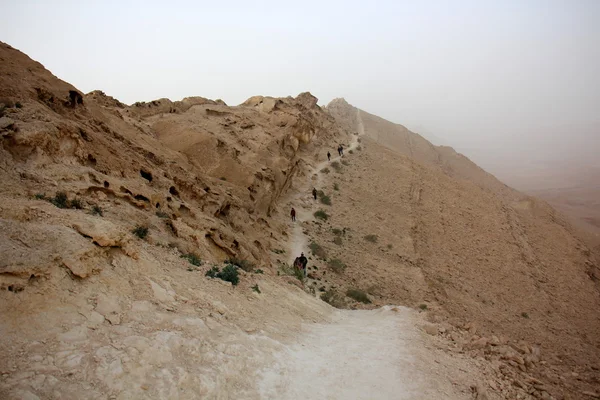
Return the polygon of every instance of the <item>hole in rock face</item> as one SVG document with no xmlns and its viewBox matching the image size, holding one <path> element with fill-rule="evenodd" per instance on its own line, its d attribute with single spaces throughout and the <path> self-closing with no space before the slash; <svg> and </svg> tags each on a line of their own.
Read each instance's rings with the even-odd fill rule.
<svg viewBox="0 0 600 400">
<path fill-rule="evenodd" d="M 109 188 L 110 185 L 108 181 L 104 181 L 103 185 L 104 185 L 105 188 Z"/>
<path fill-rule="evenodd" d="M 169 191 L 172 195 L 177 196 L 179 195 L 179 193 L 175 187 L 173 186 L 171 186 L 169 190 Z"/>
<path fill-rule="evenodd" d="M 172 199 L 170 196 L 166 198 L 169 203 L 170 201 L 171 203 Z"/>
<path fill-rule="evenodd" d="M 144 170 L 140 170 L 140 174 L 142 177 L 152 183 L 153 177 L 151 173 Z"/>
<path fill-rule="evenodd" d="M 96 165 L 97 164 L 97 160 L 96 159 L 92 154 L 88 154 L 87 158 L 89 163 L 92 165 Z"/>
<path fill-rule="evenodd" d="M 140 194 L 139 194 L 134 197 L 137 200 L 148 202 L 151 201 L 148 198 Z"/>
<path fill-rule="evenodd" d="M 156 203 L 156 208 L 160 208 L 160 203 Z"/>
</svg>

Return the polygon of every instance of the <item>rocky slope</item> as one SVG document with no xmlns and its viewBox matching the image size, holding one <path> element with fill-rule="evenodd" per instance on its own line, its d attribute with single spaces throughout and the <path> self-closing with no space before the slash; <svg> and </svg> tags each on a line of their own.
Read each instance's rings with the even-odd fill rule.
<svg viewBox="0 0 600 400">
<path fill-rule="evenodd" d="M 473 356 L 468 375 L 484 383 L 473 387 L 477 398 L 577 397 L 598 389 L 598 269 L 593 256 L 562 217 L 544 203 L 518 194 L 449 148 L 436 147 L 406 129 L 358 110 L 339 99 L 323 110 L 308 92 L 289 98 L 253 97 L 237 107 L 196 96 L 179 101 L 164 99 L 128 106 L 98 90 L 84 95 L 17 50 L 0 43 L 0 253 L 0 352 L 0 398 L 261 398 L 255 382 L 307 322 L 328 322 L 335 312 L 328 304 L 307 294 L 335 293 L 336 305 L 351 308 L 395 304 L 425 309 L 433 324 L 426 325 L 440 347 Z M 302 285 L 281 264 L 293 257 L 288 247 L 300 236 L 310 236 L 326 252 L 311 257 L 310 278 Z M 245 261 L 238 286 L 204 276 L 207 271 L 230 257 Z M 317 174 L 329 148 L 334 155 L 337 143 L 354 143 L 358 133 L 360 144 L 340 162 Z M 345 295 L 347 288 L 367 291 L 372 304 L 363 306 Z M 312 185 L 331 197 L 332 205 L 318 205 L 309 196 Z M 312 219 L 311 214 L 321 207 L 331 216 L 326 222 Z M 294 226 L 289 220 L 290 206 L 298 208 L 300 219 Z M 466 396 L 468 386 L 455 390 Z"/>
<path fill-rule="evenodd" d="M 526 342 L 523 356 L 540 352 L 544 362 L 518 358 L 517 363 L 524 362 L 523 370 L 510 378 L 520 383 L 519 373 L 526 371 L 555 386 L 550 392 L 559 398 L 599 388 L 598 371 L 600 320 L 597 310 L 600 305 L 599 269 L 593 253 L 580 238 L 577 231 L 559 214 L 544 202 L 507 188 L 481 169 L 468 167 L 470 160 L 429 144 L 418 135 L 352 107 L 342 100 L 335 100 L 327 109 L 348 129 L 354 124 L 357 130 L 364 131 L 359 152 L 347 155 L 343 164 L 331 170 L 324 192 L 331 197 L 332 206 L 320 205 L 330 216 L 329 220 L 306 225 L 306 229 L 329 260 L 337 258 L 346 266 L 342 273 L 332 273 L 332 264 L 316 259 L 315 288 L 322 285 L 321 269 L 326 269 L 328 282 L 321 290 L 333 288 L 342 294 L 351 287 L 367 291 L 375 305 L 404 304 L 426 307 L 455 327 L 466 327 L 469 333 L 464 337 L 454 337 L 458 347 L 465 350 L 480 349 L 474 352 L 495 362 L 508 359 L 499 350 L 498 341 L 512 340 L 517 350 L 520 342 Z"/>
</svg>

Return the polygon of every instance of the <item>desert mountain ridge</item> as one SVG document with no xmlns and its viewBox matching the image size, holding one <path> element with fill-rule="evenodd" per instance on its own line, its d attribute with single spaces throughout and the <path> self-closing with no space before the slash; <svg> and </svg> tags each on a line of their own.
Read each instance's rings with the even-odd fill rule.
<svg viewBox="0 0 600 400">
<path fill-rule="evenodd" d="M 273 375 L 285 379 L 291 346 L 314 326 L 332 327 L 342 317 L 345 329 L 355 329 L 361 315 L 387 332 L 403 325 L 414 347 L 415 371 L 423 371 L 425 396 L 481 399 L 578 398 L 599 393 L 600 288 L 597 252 L 586 245 L 570 222 L 546 203 L 510 188 L 449 147 L 434 146 L 420 136 L 338 99 L 321 108 L 310 92 L 287 98 L 256 96 L 237 106 L 199 97 L 124 104 L 98 90 L 84 94 L 14 48 L 0 43 L 0 175 L 0 252 L 0 286 L 1 332 L 0 395 L 4 398 L 286 398 L 286 385 L 272 384 Z M 295 275 L 290 265 L 301 250 L 309 256 L 307 278 Z M 240 274 L 236 284 L 222 279 L 227 264 Z M 297 222 L 290 221 L 290 208 L 297 210 Z M 342 158 L 336 154 L 339 143 L 346 149 Z M 377 314 L 352 314 L 347 309 Z M 399 317 L 404 325 L 390 324 Z"/>
</svg>

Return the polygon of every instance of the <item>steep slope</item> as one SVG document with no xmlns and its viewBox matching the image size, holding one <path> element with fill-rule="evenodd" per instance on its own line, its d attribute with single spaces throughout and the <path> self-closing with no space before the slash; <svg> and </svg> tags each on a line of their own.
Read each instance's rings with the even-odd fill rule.
<svg viewBox="0 0 600 400">
<path fill-rule="evenodd" d="M 347 106 L 332 112 L 348 130 L 354 122 L 358 131 L 364 129 L 360 152 L 346 155 L 344 164 L 330 173 L 325 187 L 319 188 L 331 197 L 332 206 L 321 206 L 331 217 L 325 222 L 304 225 L 312 240 L 323 248 L 313 260 L 317 268 L 311 271 L 315 289 L 332 290 L 342 294 L 353 287 L 368 292 L 374 305 L 392 304 L 423 305 L 456 327 L 467 327 L 469 332 L 464 338 L 456 337 L 457 346 L 485 357 L 496 361 L 505 359 L 493 342 L 510 340 L 516 349 L 520 341 L 526 341 L 525 355 L 541 351 L 542 357 L 552 367 L 525 358 L 524 370 L 555 386 L 551 393 L 569 395 L 598 387 L 597 361 L 599 357 L 600 319 L 597 311 L 600 306 L 599 271 L 592 253 L 562 216 L 545 203 L 509 189 L 505 190 L 489 176 L 478 171 L 456 180 L 457 168 L 444 168 L 451 161 L 438 161 L 413 149 L 412 158 L 403 140 L 396 151 L 389 139 L 381 143 L 371 137 L 385 137 L 381 133 L 369 135 L 370 121 L 360 121 L 365 113 Z M 347 267 L 340 273 L 336 273 L 331 259 L 339 259 Z M 523 381 L 518 368 L 516 372 L 505 372 L 513 379 Z M 351 306 L 359 305 L 346 298 Z"/>
<path fill-rule="evenodd" d="M 491 190 L 495 193 L 514 198 L 516 194 L 513 190 L 479 167 L 463 155 L 458 153 L 448 146 L 435 146 L 421 136 L 412 132 L 402 125 L 393 123 L 349 105 L 344 99 L 335 99 L 326 107 L 340 124 L 350 131 L 356 129 L 360 120 L 363 127 L 365 136 L 373 139 L 378 143 L 412 159 L 421 164 L 435 166 L 441 169 L 448 175 L 456 179 L 463 179 L 468 180 L 487 190 Z"/>
<path fill-rule="evenodd" d="M 241 107 L 226 107 L 222 102 L 196 98 L 175 102 L 163 100 L 129 107 L 97 90 L 85 96 L 18 51 L 0 43 L 0 143 L 0 254 L 0 352 L 0 398 L 228 398 L 260 398 L 256 386 L 258 368 L 270 363 L 270 354 L 277 350 L 281 340 L 295 336 L 302 322 L 327 320 L 332 308 L 287 283 L 288 277 L 278 277 L 271 261 L 273 248 L 286 238 L 287 227 L 273 219 L 279 197 L 303 174 L 313 147 L 329 135 L 345 136 L 309 94 L 283 99 L 252 99 Z M 213 265 L 221 268 L 225 259 L 235 257 L 248 263 L 237 285 L 203 276 Z M 229 129 L 231 121 L 243 121 L 239 129 Z M 260 103 L 273 103 L 273 108 L 259 107 Z"/>
</svg>

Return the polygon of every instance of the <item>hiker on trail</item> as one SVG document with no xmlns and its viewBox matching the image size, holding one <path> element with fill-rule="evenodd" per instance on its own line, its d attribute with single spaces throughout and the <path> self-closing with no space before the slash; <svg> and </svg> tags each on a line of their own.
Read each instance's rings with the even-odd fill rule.
<svg viewBox="0 0 600 400">
<path fill-rule="evenodd" d="M 328 150 L 327 155 L 328 161 L 332 160 L 331 159 L 331 155 L 329 151 Z"/>
<path fill-rule="evenodd" d="M 344 149 L 342 145 L 340 143 L 340 155 L 343 156 L 343 151 Z"/>
<path fill-rule="evenodd" d="M 304 253 L 301 253 L 301 255 L 298 259 L 299 265 L 303 271 L 305 277 L 307 274 L 307 268 L 308 260 L 304 255 Z"/>
<path fill-rule="evenodd" d="M 296 221 L 296 212 L 294 208 L 293 209 L 292 207 L 291 212 L 290 214 L 293 222 Z"/>
<path fill-rule="evenodd" d="M 315 187 L 314 189 L 313 187 L 312 194 L 315 200 L 317 200 L 317 195 L 318 193 Z"/>
</svg>

